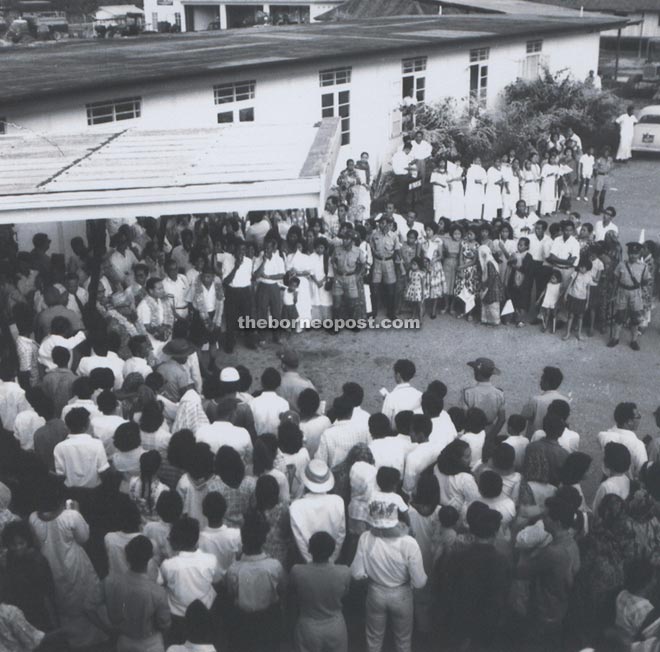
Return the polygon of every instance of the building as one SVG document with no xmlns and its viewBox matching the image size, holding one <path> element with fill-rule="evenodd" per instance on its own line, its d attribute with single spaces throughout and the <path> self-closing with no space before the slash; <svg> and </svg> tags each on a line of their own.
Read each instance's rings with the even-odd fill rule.
<svg viewBox="0 0 660 652">
<path fill-rule="evenodd" d="M 133 218 L 139 215 L 163 216 L 180 214 L 236 212 L 243 215 L 253 210 L 321 209 L 332 182 L 340 144 L 339 118 L 328 118 L 313 126 L 283 128 L 244 124 L 231 129 L 212 129 L 151 131 L 116 130 L 112 133 L 89 133 L 78 135 L 54 135 L 46 141 L 33 135 L 6 139 L 0 146 L 0 224 L 18 224 L 19 248 L 30 250 L 31 237 L 38 232 L 47 232 L 53 242 L 52 253 L 67 253 L 71 237 L 84 234 L 85 220 L 99 218 Z"/>
<path fill-rule="evenodd" d="M 416 102 L 434 102 L 448 97 L 489 107 L 496 105 L 504 88 L 519 77 L 534 78 L 545 64 L 552 71 L 567 70 L 582 80 L 598 63 L 600 31 L 624 22 L 610 17 L 538 17 L 493 15 L 383 18 L 350 23 L 265 28 L 198 34 L 165 35 L 116 40 L 69 42 L 53 48 L 6 50 L 0 70 L 0 121 L 7 136 L 34 133 L 39 135 L 105 133 L 123 129 L 162 130 L 218 127 L 229 128 L 241 123 L 309 127 L 324 117 L 341 117 L 342 159 L 369 151 L 375 170 L 387 159 L 401 137 L 401 109 L 404 97 L 413 96 Z"/>
<path fill-rule="evenodd" d="M 354 21 L 389 16 L 408 16 L 441 15 L 443 6 L 436 0 L 349 0 L 331 10 L 316 17 L 316 21 Z"/>
<path fill-rule="evenodd" d="M 148 27 L 156 32 L 159 23 L 168 23 L 187 32 L 213 30 L 220 30 L 252 26 L 267 23 L 276 25 L 285 24 L 305 24 L 314 21 L 318 15 L 325 13 L 337 5 L 341 4 L 342 0 L 272 0 L 265 2 L 250 0 L 144 0 L 145 15 Z"/>
</svg>

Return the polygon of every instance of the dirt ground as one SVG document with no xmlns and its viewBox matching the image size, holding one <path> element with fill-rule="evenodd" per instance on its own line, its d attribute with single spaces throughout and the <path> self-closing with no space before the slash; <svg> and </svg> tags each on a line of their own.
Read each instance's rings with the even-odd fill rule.
<svg viewBox="0 0 660 652">
<path fill-rule="evenodd" d="M 605 336 L 562 342 L 560 335 L 543 334 L 534 325 L 519 329 L 509 326 L 489 328 L 440 314 L 436 320 L 425 319 L 421 331 L 384 331 L 343 332 L 335 336 L 320 331 L 293 335 L 289 342 L 301 355 L 301 371 L 312 379 L 324 399 L 330 402 L 338 394 L 343 383 L 352 379 L 365 388 L 364 408 L 371 412 L 378 411 L 383 403 L 378 391 L 383 386 L 391 389 L 394 385 L 392 366 L 396 359 L 404 357 L 413 360 L 417 366 L 417 375 L 412 384 L 422 389 L 433 379 L 441 379 L 449 388 L 446 406 L 459 405 L 461 389 L 472 382 L 471 370 L 465 363 L 479 356 L 492 357 L 503 373 L 495 381 L 505 392 L 507 414 L 519 412 L 529 396 L 537 392 L 541 370 L 546 365 L 555 365 L 563 370 L 565 378 L 562 388 L 572 399 L 571 427 L 581 435 L 581 449 L 595 457 L 585 489 L 588 497 L 592 496 L 601 474 L 601 456 L 596 439 L 597 433 L 611 425 L 613 409 L 619 401 L 635 401 L 643 416 L 638 434 L 659 434 L 651 414 L 660 403 L 660 317 L 656 310 L 651 326 L 641 339 L 641 352 L 634 352 L 628 346 L 625 332 L 619 347 L 607 349 Z M 659 239 L 658 206 L 660 202 L 660 157 L 633 161 L 616 169 L 607 204 L 615 205 L 622 243 L 638 239 L 642 228 L 646 229 L 646 239 Z M 258 377 L 266 366 L 277 366 L 277 346 L 269 344 L 253 352 L 239 346 L 231 356 L 222 355 L 220 364 L 245 364 L 256 377 L 252 389 L 259 387 Z M 585 221 L 596 220 L 587 204 L 578 201 L 575 205 Z"/>
</svg>

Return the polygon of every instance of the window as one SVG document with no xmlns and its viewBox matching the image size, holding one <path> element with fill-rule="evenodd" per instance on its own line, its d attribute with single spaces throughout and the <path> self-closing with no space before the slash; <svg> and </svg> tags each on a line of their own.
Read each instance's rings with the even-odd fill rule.
<svg viewBox="0 0 660 652">
<path fill-rule="evenodd" d="M 159 30 L 158 29 L 158 13 L 156 12 L 152 12 L 152 29 L 155 31 Z"/>
<path fill-rule="evenodd" d="M 425 74 L 427 61 L 427 57 L 418 57 L 416 58 L 408 58 L 402 60 L 402 98 L 410 97 L 417 103 L 423 102 L 425 98 Z"/>
<path fill-rule="evenodd" d="M 346 145 L 350 143 L 350 90 L 342 90 L 322 94 L 321 99 L 321 114 L 323 118 L 338 116 L 341 120 L 341 145 Z"/>
<path fill-rule="evenodd" d="M 136 97 L 86 104 L 87 122 L 89 126 L 93 125 L 138 118 L 141 116 L 141 98 Z"/>
<path fill-rule="evenodd" d="M 6 135 L 7 131 L 6 130 L 7 125 L 7 121 L 6 117 L 0 117 L 0 135 Z"/>
<path fill-rule="evenodd" d="M 489 53 L 489 48 L 474 49 L 470 51 L 470 103 L 471 107 L 485 107 L 487 102 L 488 63 Z"/>
<path fill-rule="evenodd" d="M 531 54 L 540 53 L 542 50 L 543 40 L 533 40 L 527 42 L 526 46 L 526 50 L 527 54 Z"/>
<path fill-rule="evenodd" d="M 319 82 L 321 87 L 325 87 L 329 86 L 347 84 L 351 82 L 352 67 L 343 67 L 340 68 L 319 71 Z"/>
<path fill-rule="evenodd" d="M 543 40 L 533 40 L 526 43 L 526 56 L 522 63 L 522 78 L 531 81 L 536 80 L 540 76 L 542 64 L 542 50 Z"/>
<path fill-rule="evenodd" d="M 253 79 L 252 81 L 243 81 L 215 86 L 213 87 L 215 104 L 221 104 L 245 101 L 250 100 L 255 98 L 255 91 L 256 83 Z"/>
<path fill-rule="evenodd" d="M 175 24 L 179 29 L 182 26 L 181 13 L 177 12 L 176 11 L 174 15 L 175 17 Z"/>
</svg>

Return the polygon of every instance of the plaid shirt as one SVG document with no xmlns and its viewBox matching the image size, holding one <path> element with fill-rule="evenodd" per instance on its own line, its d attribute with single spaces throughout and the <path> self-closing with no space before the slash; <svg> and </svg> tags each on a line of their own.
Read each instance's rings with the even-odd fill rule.
<svg viewBox="0 0 660 652">
<path fill-rule="evenodd" d="M 240 528 L 243 523 L 245 514 L 248 510 L 251 504 L 256 486 L 256 478 L 252 476 L 245 476 L 238 488 L 233 488 L 226 484 L 218 477 L 215 475 L 209 483 L 208 488 L 209 492 L 216 491 L 222 494 L 226 501 L 227 505 L 227 509 L 224 519 L 224 523 L 229 527 Z"/>
<path fill-rule="evenodd" d="M 328 467 L 332 469 L 343 462 L 351 448 L 358 444 L 369 444 L 371 440 L 369 433 L 360 422 L 357 423 L 350 420 L 345 420 L 336 422 L 321 435 L 320 444 L 315 456 L 316 459 L 320 459 L 327 463 Z"/>
</svg>

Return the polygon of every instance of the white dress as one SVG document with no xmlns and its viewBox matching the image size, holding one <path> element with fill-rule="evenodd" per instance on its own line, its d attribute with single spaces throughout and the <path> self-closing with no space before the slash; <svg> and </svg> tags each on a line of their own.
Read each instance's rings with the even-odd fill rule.
<svg viewBox="0 0 660 652">
<path fill-rule="evenodd" d="M 433 197 L 434 219 L 437 224 L 440 217 L 450 217 L 451 213 L 451 194 L 449 186 L 449 175 L 445 172 L 436 171 L 432 172 L 430 179 L 433 189 Z"/>
<path fill-rule="evenodd" d="M 452 162 L 448 162 L 447 167 L 447 171 L 449 179 L 457 179 L 450 182 L 450 213 L 449 217 L 453 221 L 464 219 L 465 215 L 465 194 L 462 179 L 458 178 L 462 176 L 463 168 L 459 165 Z"/>
<path fill-rule="evenodd" d="M 311 300 L 313 309 L 331 307 L 333 304 L 331 292 L 326 290 L 324 286 L 319 287 L 315 281 L 325 281 L 326 275 L 324 265 L 324 260 L 323 256 L 314 253 L 309 255 L 310 271 L 314 280 L 310 281 Z M 331 265 L 328 265 L 328 272 L 331 272 Z M 320 318 L 320 310 L 319 314 L 314 316 Z"/>
<path fill-rule="evenodd" d="M 503 188 L 501 183 L 504 179 L 504 173 L 502 169 L 499 170 L 493 166 L 487 171 L 487 183 L 485 193 L 483 219 L 490 222 L 497 217 L 497 212 L 503 208 L 503 200 L 502 196 Z"/>
<path fill-rule="evenodd" d="M 634 126 L 638 121 L 634 115 L 631 116 L 626 113 L 618 117 L 615 122 L 619 125 L 619 133 L 620 137 L 619 144 L 616 156 L 616 160 L 629 160 L 632 156 L 632 150 L 631 150 L 634 132 Z"/>
<path fill-rule="evenodd" d="M 559 175 L 559 166 L 555 164 L 546 163 L 541 172 L 541 194 L 540 198 L 541 204 L 540 214 L 543 215 L 554 213 L 557 208 L 557 195 L 556 193 L 557 179 Z"/>
<path fill-rule="evenodd" d="M 311 284 L 309 278 L 300 276 L 300 282 L 297 305 L 298 315 L 300 320 L 311 320 L 312 316 L 312 297 Z M 310 256 L 298 251 L 296 253 L 287 255 L 285 259 L 285 265 L 286 271 L 290 271 L 294 269 L 299 273 L 304 272 L 311 272 Z"/>
<path fill-rule="evenodd" d="M 467 172 L 465 198 L 465 217 L 469 220 L 479 220 L 481 218 L 485 196 L 485 185 L 487 178 L 487 174 L 483 167 L 472 164 Z"/>
<path fill-rule="evenodd" d="M 507 185 L 503 191 L 503 211 L 502 216 L 505 218 L 510 218 L 515 212 L 516 203 L 520 200 L 520 177 L 514 173 L 510 165 L 503 165 L 502 169 Z"/>
</svg>

